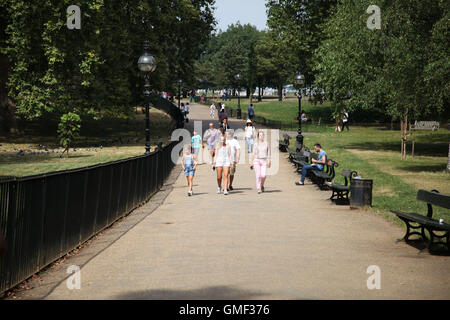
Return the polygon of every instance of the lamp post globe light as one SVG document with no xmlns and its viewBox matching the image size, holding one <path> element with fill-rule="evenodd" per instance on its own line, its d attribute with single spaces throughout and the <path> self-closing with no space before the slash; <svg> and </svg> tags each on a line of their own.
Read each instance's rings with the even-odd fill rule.
<svg viewBox="0 0 450 320">
<path fill-rule="evenodd" d="M 237 81 L 238 89 L 238 100 L 237 115 L 237 119 L 241 119 L 242 117 L 240 102 L 240 83 L 242 78 L 239 72 L 235 77 L 236 81 Z"/>
<path fill-rule="evenodd" d="M 179 86 L 178 97 L 178 108 L 181 109 L 181 88 L 183 81 L 184 80 L 180 79 L 177 81 Z"/>
<path fill-rule="evenodd" d="M 139 58 L 138 63 L 138 67 L 141 72 L 144 73 L 145 84 L 144 85 L 144 92 L 143 92 L 145 99 L 146 127 L 145 131 L 146 135 L 146 139 L 145 154 L 150 154 L 150 131 L 149 127 L 150 125 L 149 118 L 150 118 L 149 114 L 150 96 L 151 92 L 150 87 L 150 75 L 156 68 L 156 61 L 153 56 L 149 52 L 149 41 L 144 41 L 144 54 Z"/>
<path fill-rule="evenodd" d="M 300 69 L 299 69 L 297 74 L 295 78 L 295 85 L 298 90 L 298 134 L 296 139 L 297 141 L 297 151 L 301 151 L 303 147 L 303 138 L 302 132 L 301 111 L 302 113 L 301 105 L 302 93 L 301 91 L 303 86 L 305 82 L 305 78 Z"/>
</svg>

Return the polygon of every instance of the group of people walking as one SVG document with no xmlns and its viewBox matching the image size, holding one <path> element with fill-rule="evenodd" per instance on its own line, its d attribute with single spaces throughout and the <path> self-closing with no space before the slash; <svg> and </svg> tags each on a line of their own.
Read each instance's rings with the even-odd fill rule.
<svg viewBox="0 0 450 320">
<path fill-rule="evenodd" d="M 185 145 L 181 162 L 188 185 L 188 196 L 193 196 L 193 181 L 199 161 L 198 157 L 201 149 L 207 148 L 210 160 L 209 163 L 211 170 L 216 172 L 217 188 L 217 194 L 221 194 L 228 195 L 230 191 L 234 190 L 233 185 L 238 163 L 240 162 L 241 152 L 241 147 L 237 137 L 232 130 L 229 129 L 227 118 L 223 118 L 219 123 L 219 128 L 215 128 L 213 122 L 209 123 L 209 127 L 205 132 L 202 138 L 195 130 L 191 139 L 191 144 Z M 257 132 L 251 120 L 248 118 L 245 129 L 245 140 L 249 157 L 249 168 L 255 172 L 256 182 L 256 187 L 258 194 L 264 192 L 267 168 L 271 167 L 271 152 L 269 143 L 265 139 L 265 135 L 263 131 Z"/>
</svg>

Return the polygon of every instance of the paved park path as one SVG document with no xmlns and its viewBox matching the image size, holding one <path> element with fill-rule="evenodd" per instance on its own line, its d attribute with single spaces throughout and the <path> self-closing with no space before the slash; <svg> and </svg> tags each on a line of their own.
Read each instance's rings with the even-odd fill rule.
<svg viewBox="0 0 450 320">
<path fill-rule="evenodd" d="M 432 256 L 404 243 L 395 243 L 396 239 L 403 236 L 404 231 L 381 217 L 367 211 L 351 210 L 346 206 L 337 206 L 327 201 L 331 193 L 317 190 L 313 185 L 298 187 L 293 184 L 297 178 L 284 154 L 280 154 L 278 174 L 268 177 L 265 193 L 257 195 L 254 174 L 246 165 L 238 165 L 234 191 L 227 195 L 216 194 L 215 174 L 207 164 L 199 166 L 195 180 L 194 197 L 188 197 L 185 179 L 178 166 L 163 190 L 154 199 L 94 240 L 77 255 L 69 258 L 31 283 L 34 289 L 18 293 L 17 298 L 30 299 L 344 299 L 450 299 L 450 256 Z M 72 264 L 81 266 L 81 290 L 69 290 L 66 285 L 67 269 Z M 377 265 L 381 271 L 381 290 L 367 290 L 367 267 Z M 209 110 L 206 106 L 192 105 L 191 119 L 203 120 L 203 130 L 207 129 Z M 243 127 L 242 121 L 232 120 L 232 128 Z"/>
</svg>

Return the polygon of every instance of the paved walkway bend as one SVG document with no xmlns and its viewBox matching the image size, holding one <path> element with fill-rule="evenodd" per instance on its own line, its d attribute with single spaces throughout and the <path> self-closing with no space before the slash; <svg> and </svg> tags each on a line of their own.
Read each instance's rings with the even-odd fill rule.
<svg viewBox="0 0 450 320">
<path fill-rule="evenodd" d="M 450 299 L 450 257 L 429 255 L 403 243 L 396 243 L 395 239 L 400 238 L 405 231 L 381 217 L 367 211 L 351 210 L 345 206 L 335 206 L 328 201 L 329 192 L 318 191 L 313 185 L 298 187 L 294 185 L 296 177 L 284 154 L 280 154 L 278 174 L 268 177 L 265 193 L 257 195 L 254 174 L 245 164 L 238 165 L 234 191 L 226 196 L 216 194 L 215 172 L 206 164 L 200 165 L 195 179 L 194 196 L 188 198 L 185 177 L 176 169 L 170 182 L 172 190 L 166 192 L 158 207 L 151 201 L 96 239 L 85 249 L 33 283 L 34 289 L 19 294 L 17 298 L 32 299 L 312 299 Z M 66 284 L 67 266 L 81 263 L 81 290 L 69 290 Z M 381 290 L 369 290 L 367 286 L 367 267 L 377 265 L 381 272 Z M 192 105 L 191 119 L 202 120 L 205 131 L 209 120 L 209 110 L 206 106 Z M 243 127 L 242 121 L 232 120 L 232 128 Z M 137 223 L 126 223 L 130 220 L 135 219 Z M 121 237 L 112 237 L 116 232 Z M 188 124 L 192 130 L 193 121 Z M 142 219 L 133 218 L 140 215 Z"/>
</svg>

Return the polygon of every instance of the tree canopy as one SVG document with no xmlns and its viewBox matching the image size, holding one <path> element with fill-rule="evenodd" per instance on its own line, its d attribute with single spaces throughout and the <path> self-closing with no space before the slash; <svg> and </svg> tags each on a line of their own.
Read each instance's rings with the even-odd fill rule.
<svg viewBox="0 0 450 320">
<path fill-rule="evenodd" d="M 66 25 L 67 17 L 66 9 L 73 3 L 67 0 L 50 1 L 0 0 L 1 39 L 0 44 L 2 58 L 8 60 L 7 81 L 8 95 L 15 104 L 19 115 L 30 119 L 43 116 L 47 113 L 66 113 L 72 111 L 97 115 L 108 113 L 116 115 L 128 114 L 131 107 L 141 102 L 142 79 L 137 68 L 137 60 L 143 52 L 143 40 L 150 40 L 150 50 L 157 63 L 156 71 L 151 74 L 151 85 L 155 91 L 176 89 L 176 80 L 181 76 L 187 85 L 195 80 L 189 75 L 194 64 L 211 35 L 215 22 L 213 15 L 214 0 L 138 0 L 134 1 L 126 0 L 109 1 L 99 0 L 81 0 L 76 3 L 81 8 L 81 29 L 69 30 Z M 5 88 L 4 80 L 0 85 Z"/>
</svg>

